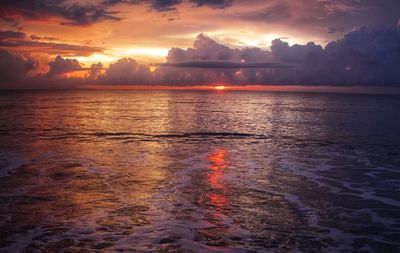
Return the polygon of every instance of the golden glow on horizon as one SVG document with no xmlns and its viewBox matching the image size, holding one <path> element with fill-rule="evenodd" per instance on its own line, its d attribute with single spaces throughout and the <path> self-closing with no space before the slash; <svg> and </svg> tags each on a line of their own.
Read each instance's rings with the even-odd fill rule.
<svg viewBox="0 0 400 253">
<path fill-rule="evenodd" d="M 118 57 L 116 57 L 104 54 L 98 54 L 96 53 L 89 56 L 69 57 L 78 60 L 80 63 L 89 64 L 101 62 L 102 63 L 109 63 L 114 62 L 118 60 Z"/>
<path fill-rule="evenodd" d="M 155 72 L 157 68 L 157 66 L 155 65 L 150 65 L 149 68 L 150 72 Z"/>
<path fill-rule="evenodd" d="M 114 49 L 107 50 L 104 54 L 99 53 L 95 53 L 89 56 L 68 57 L 74 59 L 75 59 L 87 66 L 97 63 L 103 63 L 106 68 L 110 63 L 118 61 L 118 59 L 130 57 L 141 63 L 156 63 L 165 61 L 165 57 L 167 56 L 169 49 L 165 48 L 118 48 Z M 154 72 L 156 68 L 154 65 L 154 67 L 150 67 L 150 71 Z"/>
<path fill-rule="evenodd" d="M 85 78 L 87 74 L 87 71 L 85 70 L 77 70 L 75 71 L 69 72 L 61 74 L 62 77 L 67 78 Z"/>
<path fill-rule="evenodd" d="M 170 48 L 154 48 L 141 47 L 137 48 L 117 48 L 112 50 L 114 55 L 118 57 L 134 56 L 157 57 L 166 57 L 168 53 L 169 49 Z"/>
<path fill-rule="evenodd" d="M 228 87 L 224 86 L 215 86 L 214 89 L 220 90 L 224 90 Z"/>
<path fill-rule="evenodd" d="M 347 87 L 319 86 L 290 85 L 240 85 L 236 86 L 229 86 L 224 90 L 233 91 L 258 91 L 281 92 L 320 92 L 327 93 L 325 92 L 338 93 L 363 93 L 367 94 L 371 93 L 392 94 L 393 90 L 390 89 L 382 90 L 382 87 L 375 87 L 368 90 L 361 86 Z M 97 85 L 94 84 L 90 85 L 83 85 L 79 87 L 83 89 L 106 90 L 181 90 L 216 91 L 215 86 L 180 86 L 146 85 Z"/>
</svg>

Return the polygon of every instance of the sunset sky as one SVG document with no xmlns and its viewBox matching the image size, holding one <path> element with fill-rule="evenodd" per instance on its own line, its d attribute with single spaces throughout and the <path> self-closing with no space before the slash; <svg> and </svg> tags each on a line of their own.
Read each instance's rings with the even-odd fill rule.
<svg viewBox="0 0 400 253">
<path fill-rule="evenodd" d="M 400 87 L 400 0 L 298 0 L 294 1 L 260 0 L 247 1 L 235 0 L 154 0 L 150 1 L 132 0 L 75 1 L 71 0 L 19 0 L 0 0 L 0 88 L 82 87 L 111 85 L 139 85 L 180 86 L 225 85 L 229 86 L 260 85 L 359 86 Z"/>
</svg>

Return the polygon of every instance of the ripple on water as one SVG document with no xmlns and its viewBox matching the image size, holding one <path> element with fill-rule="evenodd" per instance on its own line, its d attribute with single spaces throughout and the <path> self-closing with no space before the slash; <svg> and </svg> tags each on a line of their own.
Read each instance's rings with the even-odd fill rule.
<svg viewBox="0 0 400 253">
<path fill-rule="evenodd" d="M 12 97 L 2 96 L 0 104 L 0 252 L 15 252 L 276 252 L 396 252 L 400 247 L 398 240 L 400 215 L 398 190 L 400 185 L 398 133 L 399 120 L 393 117 L 398 107 L 398 100 L 388 99 L 383 100 L 384 113 L 376 113 L 372 109 L 379 97 L 340 97 L 327 95 L 248 93 L 130 93 L 38 93 L 25 100 L 17 97 L 21 107 L 11 107 L 13 114 L 9 113 L 10 108 L 4 105 Z"/>
</svg>

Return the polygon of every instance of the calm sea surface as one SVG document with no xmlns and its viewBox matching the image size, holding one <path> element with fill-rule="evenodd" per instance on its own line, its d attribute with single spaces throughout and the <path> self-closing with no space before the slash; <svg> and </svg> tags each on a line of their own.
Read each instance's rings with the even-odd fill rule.
<svg viewBox="0 0 400 253">
<path fill-rule="evenodd" d="M 20 91 L 0 93 L 0 252 L 169 252 L 400 252 L 400 96 L 392 96 L 241 92 L 69 91 Z"/>
</svg>

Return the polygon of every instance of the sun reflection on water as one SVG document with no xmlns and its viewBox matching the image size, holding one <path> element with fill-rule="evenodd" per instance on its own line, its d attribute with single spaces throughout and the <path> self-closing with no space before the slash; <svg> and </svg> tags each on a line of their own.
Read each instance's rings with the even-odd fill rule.
<svg viewBox="0 0 400 253">
<path fill-rule="evenodd" d="M 207 195 L 209 200 L 212 205 L 221 208 L 227 205 L 227 201 L 226 197 L 224 193 L 224 184 L 223 179 L 225 170 L 228 168 L 228 164 L 226 158 L 228 152 L 223 149 L 217 149 L 208 156 L 207 159 L 210 163 L 209 169 L 211 170 L 207 175 L 208 181 L 210 186 L 216 191 Z"/>
</svg>

